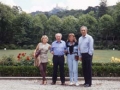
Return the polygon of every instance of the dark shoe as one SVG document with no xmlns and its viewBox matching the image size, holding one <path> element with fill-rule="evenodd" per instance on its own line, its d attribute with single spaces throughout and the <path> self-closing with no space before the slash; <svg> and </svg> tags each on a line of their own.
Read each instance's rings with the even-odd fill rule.
<svg viewBox="0 0 120 90">
<path fill-rule="evenodd" d="M 57 83 L 53 82 L 52 81 L 51 85 L 55 85 Z"/>
<path fill-rule="evenodd" d="M 87 84 L 85 83 L 81 85 L 83 85 L 83 86 Z"/>
<path fill-rule="evenodd" d="M 61 83 L 61 85 L 67 85 L 65 83 Z"/>
<path fill-rule="evenodd" d="M 91 87 L 91 85 L 87 84 L 85 84 L 84 87 Z"/>
</svg>

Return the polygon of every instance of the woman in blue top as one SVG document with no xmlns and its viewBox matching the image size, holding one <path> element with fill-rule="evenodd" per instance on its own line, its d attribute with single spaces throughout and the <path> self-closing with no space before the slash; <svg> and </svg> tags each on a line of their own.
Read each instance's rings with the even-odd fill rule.
<svg viewBox="0 0 120 90">
<path fill-rule="evenodd" d="M 78 44 L 74 34 L 72 33 L 71 32 L 68 36 L 68 39 L 66 43 L 67 49 L 67 60 L 69 71 L 70 80 L 70 84 L 68 85 L 73 85 L 76 84 L 74 85 L 79 86 L 78 81 L 78 59 L 77 61 L 75 57 L 78 53 Z"/>
</svg>

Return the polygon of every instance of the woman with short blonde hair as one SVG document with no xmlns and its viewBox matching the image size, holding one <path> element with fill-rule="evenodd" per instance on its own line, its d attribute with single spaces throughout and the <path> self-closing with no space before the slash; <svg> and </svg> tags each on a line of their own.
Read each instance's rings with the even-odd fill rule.
<svg viewBox="0 0 120 90">
<path fill-rule="evenodd" d="M 41 42 L 43 42 L 43 39 L 46 38 L 48 43 L 48 36 L 47 35 L 43 35 L 41 38 Z"/>
<path fill-rule="evenodd" d="M 41 42 L 39 43 L 38 44 L 34 52 L 34 56 L 37 61 L 38 59 L 37 65 L 34 66 L 38 66 L 39 69 L 41 73 L 42 78 L 43 76 L 42 83 L 43 84 L 47 84 L 46 77 L 46 70 L 48 59 L 48 54 L 47 56 L 48 51 L 50 48 L 50 44 L 46 43 L 48 42 L 48 37 L 45 35 L 44 34 L 41 38 Z M 37 58 L 35 54 L 38 50 L 39 50 L 40 52 L 40 54 Z"/>
</svg>

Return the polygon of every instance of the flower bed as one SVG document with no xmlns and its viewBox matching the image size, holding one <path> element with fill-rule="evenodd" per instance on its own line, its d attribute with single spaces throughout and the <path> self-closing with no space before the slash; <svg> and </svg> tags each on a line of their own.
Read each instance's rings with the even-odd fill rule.
<svg viewBox="0 0 120 90">
<path fill-rule="evenodd" d="M 7 56 L 3 56 L 1 60 L 0 61 L 0 76 L 40 76 L 40 73 L 38 68 L 33 66 L 34 60 L 33 56 L 32 54 L 28 55 L 25 53 L 20 53 L 16 56 L 17 58 L 17 60 L 14 60 L 16 59 L 12 56 L 14 55 Z M 112 77 L 116 76 L 114 77 L 120 76 L 120 63 L 115 61 L 115 60 L 119 60 L 112 57 L 112 62 L 110 63 L 93 63 L 92 66 L 92 70 L 93 68 L 92 72 L 93 76 L 103 77 L 107 77 L 114 76 Z M 47 72 L 47 76 L 52 76 L 52 69 L 53 65 L 52 60 L 49 59 L 48 61 Z M 69 76 L 68 69 L 68 67 L 66 63 L 65 64 L 65 76 Z M 79 76 L 83 76 L 82 72 L 81 63 L 79 63 Z"/>
</svg>

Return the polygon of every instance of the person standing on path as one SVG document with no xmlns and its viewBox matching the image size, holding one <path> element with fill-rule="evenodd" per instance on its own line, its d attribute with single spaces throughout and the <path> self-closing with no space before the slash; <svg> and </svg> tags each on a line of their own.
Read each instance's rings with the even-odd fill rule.
<svg viewBox="0 0 120 90">
<path fill-rule="evenodd" d="M 57 78 L 58 66 L 59 66 L 60 75 L 61 85 L 65 85 L 65 79 L 64 68 L 64 64 L 65 58 L 64 60 L 64 55 L 66 51 L 66 44 L 62 39 L 61 41 L 62 35 L 61 33 L 57 33 L 55 36 L 56 40 L 52 43 L 51 47 L 51 51 L 50 51 L 52 55 L 53 53 L 53 70 L 52 83 L 50 84 L 55 85 L 56 83 Z"/>
<path fill-rule="evenodd" d="M 34 52 L 34 56 L 37 61 L 37 65 L 35 65 L 39 68 L 42 78 L 42 83 L 40 83 L 46 85 L 47 84 L 46 77 L 46 71 L 48 60 L 48 54 L 47 56 L 48 51 L 50 48 L 51 47 L 50 44 L 46 43 L 48 42 L 48 37 L 45 35 L 43 35 L 41 39 L 41 41 L 37 46 Z M 35 54 L 39 49 L 40 50 L 40 54 L 36 59 Z"/>
<path fill-rule="evenodd" d="M 91 36 L 88 34 L 87 33 L 88 30 L 86 26 L 82 26 L 80 29 L 80 31 L 82 35 L 79 39 L 78 44 L 78 52 L 80 59 L 82 62 L 82 68 L 84 79 L 85 80 L 84 87 L 90 87 L 92 84 L 92 60 L 94 48 L 93 47 L 94 41 L 92 37 L 93 36 Z"/>
<path fill-rule="evenodd" d="M 78 56 L 78 44 L 74 34 L 72 33 L 71 32 L 68 36 L 68 39 L 66 43 L 67 49 L 67 54 L 66 52 L 67 56 L 67 60 L 69 71 L 70 80 L 70 84 L 68 85 L 72 85 L 76 84 L 74 85 L 79 86 L 78 79 L 78 61 L 75 57 L 77 54 Z"/>
</svg>

